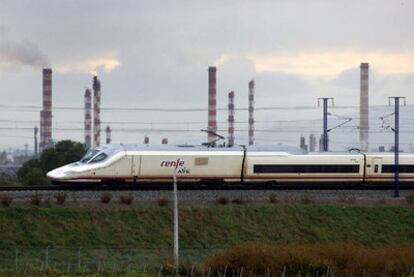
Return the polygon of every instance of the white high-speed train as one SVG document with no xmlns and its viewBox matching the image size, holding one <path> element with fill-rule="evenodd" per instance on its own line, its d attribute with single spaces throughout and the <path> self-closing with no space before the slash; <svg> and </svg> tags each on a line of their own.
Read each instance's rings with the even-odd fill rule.
<svg viewBox="0 0 414 277">
<path fill-rule="evenodd" d="M 236 146 L 229 148 L 211 148 L 203 146 L 196 146 L 184 145 L 180 146 L 118 145 L 106 145 L 89 150 L 80 161 L 58 168 L 46 173 L 53 183 L 100 183 L 105 184 L 131 182 L 138 183 L 171 182 L 174 174 L 180 183 L 202 183 L 206 182 L 245 183 L 265 182 L 273 184 L 284 183 L 378 183 L 392 182 L 394 177 L 394 155 L 390 153 L 319 153 L 305 154 L 294 148 L 289 149 L 277 146 L 269 147 L 252 147 Z M 399 170 L 401 182 L 414 182 L 414 154 L 407 154 L 401 153 Z"/>
</svg>

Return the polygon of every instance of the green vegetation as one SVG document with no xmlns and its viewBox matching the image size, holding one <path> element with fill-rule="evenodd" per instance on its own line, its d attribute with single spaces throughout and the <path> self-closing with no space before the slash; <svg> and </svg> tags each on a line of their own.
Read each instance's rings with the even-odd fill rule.
<svg viewBox="0 0 414 277">
<path fill-rule="evenodd" d="M 28 161 L 24 163 L 17 173 L 19 181 L 26 185 L 45 185 L 49 182 L 45 175 L 49 171 L 55 168 L 80 160 L 83 155 L 85 154 L 86 150 L 85 146 L 83 144 L 69 140 L 64 140 L 59 142 L 52 148 L 45 149 L 42 153 L 39 159 L 35 158 Z"/>
<path fill-rule="evenodd" d="M 180 244 L 183 249 L 206 248 L 222 248 L 243 243 L 256 243 L 265 242 L 286 243 L 323 244 L 347 241 L 369 246 L 397 245 L 414 242 L 414 207 L 344 207 L 329 205 L 298 204 L 292 205 L 256 204 L 239 205 L 185 206 L 180 207 Z M 146 207 L 133 208 L 107 208 L 99 209 L 77 208 L 0 208 L 0 248 L 20 247 L 44 247 L 49 245 L 57 247 L 121 247 L 147 249 L 164 249 L 172 247 L 172 213 L 169 207 L 154 204 Z"/>
<path fill-rule="evenodd" d="M 337 244 L 319 245 L 312 245 L 306 244 L 302 245 L 294 244 L 287 245 L 265 244 L 255 244 L 236 246 L 210 257 L 206 263 L 205 267 L 211 269 L 216 275 L 225 271 L 230 272 L 240 272 L 243 268 L 245 272 L 250 272 L 264 276 L 277 273 L 283 273 L 287 276 L 359 276 L 411 276 L 414 263 L 414 247 L 410 246 L 387 246 L 373 249 L 350 243 L 335 243 Z"/>
</svg>

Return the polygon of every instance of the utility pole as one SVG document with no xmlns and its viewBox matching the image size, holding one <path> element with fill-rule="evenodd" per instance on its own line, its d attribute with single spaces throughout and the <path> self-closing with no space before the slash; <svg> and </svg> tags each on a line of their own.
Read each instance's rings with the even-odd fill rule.
<svg viewBox="0 0 414 277">
<path fill-rule="evenodd" d="M 327 97 L 323 98 L 318 98 L 318 107 L 320 104 L 320 100 L 324 101 L 323 102 L 323 151 L 326 152 L 328 151 L 328 131 L 329 133 L 328 126 L 328 101 L 331 100 L 332 104 L 333 107 L 334 105 L 334 98 L 330 97 Z"/>
<path fill-rule="evenodd" d="M 37 139 L 38 132 L 38 128 L 36 125 L 34 128 L 34 148 L 35 156 L 37 159 L 38 155 L 38 137 Z"/>
<path fill-rule="evenodd" d="M 405 97 L 401 97 L 397 96 L 399 97 L 389 97 L 389 104 L 391 104 L 391 100 L 394 100 L 394 108 L 395 106 L 394 117 L 395 121 L 394 126 L 392 129 L 394 133 L 394 197 L 397 198 L 399 197 L 400 182 L 399 181 L 399 113 L 400 99 L 404 100 L 404 105 L 406 104 L 405 101 Z"/>
<path fill-rule="evenodd" d="M 176 171 L 174 170 L 173 176 L 174 194 L 174 265 L 175 263 L 176 273 L 179 269 L 179 245 L 178 226 L 178 207 L 177 184 Z"/>
</svg>

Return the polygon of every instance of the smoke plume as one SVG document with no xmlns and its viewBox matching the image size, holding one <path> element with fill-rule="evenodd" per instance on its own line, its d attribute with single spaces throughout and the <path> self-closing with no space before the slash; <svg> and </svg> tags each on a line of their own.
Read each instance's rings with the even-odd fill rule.
<svg viewBox="0 0 414 277">
<path fill-rule="evenodd" d="M 0 70 L 6 70 L 4 71 L 14 70 L 18 70 L 25 66 L 36 67 L 45 67 L 50 65 L 49 60 L 47 56 L 40 50 L 38 46 L 31 42 L 26 40 L 24 41 L 15 41 L 8 39 L 5 34 L 0 33 Z"/>
</svg>

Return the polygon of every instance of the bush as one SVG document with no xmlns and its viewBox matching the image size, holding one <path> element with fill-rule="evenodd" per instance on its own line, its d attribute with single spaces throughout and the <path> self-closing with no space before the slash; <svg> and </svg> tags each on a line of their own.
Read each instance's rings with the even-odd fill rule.
<svg viewBox="0 0 414 277">
<path fill-rule="evenodd" d="M 131 205 L 134 200 L 134 196 L 130 194 L 126 195 L 121 195 L 120 198 L 120 202 L 127 205 Z"/>
<path fill-rule="evenodd" d="M 39 159 L 32 159 L 25 162 L 22 167 L 18 170 L 17 174 L 19 181 L 24 183 L 26 185 L 45 185 L 49 184 L 49 182 L 45 175 L 45 173 L 53 169 L 79 160 L 84 155 L 86 151 L 85 146 L 81 143 L 68 140 L 64 140 L 56 143 L 55 147 L 48 148 L 43 151 Z"/>
<path fill-rule="evenodd" d="M 227 205 L 229 203 L 229 199 L 225 197 L 221 197 L 217 199 L 216 202 L 218 204 L 223 205 Z"/>
<path fill-rule="evenodd" d="M 48 197 L 49 198 L 46 198 L 43 202 L 44 207 L 50 208 L 52 206 L 51 201 L 52 200 Z"/>
<path fill-rule="evenodd" d="M 56 143 L 54 147 L 48 148 L 43 151 L 39 159 L 40 166 L 44 172 L 47 172 L 58 167 L 77 161 L 79 161 L 86 151 L 85 145 L 81 143 L 69 140 L 63 140 Z"/>
<path fill-rule="evenodd" d="M 26 185 L 35 185 L 42 186 L 50 184 L 44 172 L 39 168 L 30 168 L 27 173 L 23 178 L 23 183 Z"/>
<path fill-rule="evenodd" d="M 279 202 L 278 198 L 277 193 L 274 192 L 270 194 L 269 199 L 270 202 L 275 204 Z"/>
<path fill-rule="evenodd" d="M 351 243 L 337 243 L 328 245 L 295 245 L 253 244 L 236 246 L 216 254 L 208 259 L 205 265 L 206 268 L 211 268 L 213 277 L 223 273 L 225 269 L 229 272 L 240 272 L 242 267 L 244 272 L 251 272 L 255 275 L 268 275 L 269 271 L 273 275 L 279 276 L 283 271 L 285 276 L 314 276 L 316 271 L 321 276 L 402 276 L 409 276 L 412 270 L 412 266 L 414 263 L 414 248 L 412 245 L 406 246 L 392 246 L 374 249 Z"/>
<path fill-rule="evenodd" d="M 66 197 L 67 197 L 66 193 L 62 192 L 55 194 L 54 197 L 56 199 L 56 203 L 60 205 L 64 205 L 65 201 L 66 201 Z"/>
<path fill-rule="evenodd" d="M 102 192 L 100 199 L 102 203 L 107 204 L 111 201 L 112 197 L 112 194 L 108 192 L 104 192 L 103 194 Z"/>
<path fill-rule="evenodd" d="M 412 193 L 408 194 L 405 198 L 407 203 L 412 205 L 413 203 L 414 205 L 414 193 Z"/>
<path fill-rule="evenodd" d="M 32 205 L 39 206 L 41 203 L 42 199 L 42 195 L 41 195 L 37 193 L 33 194 L 32 194 L 30 198 L 30 200 L 29 200 Z"/>
<path fill-rule="evenodd" d="M 169 199 L 163 197 L 163 198 L 158 199 L 158 205 L 162 207 L 170 205 L 169 204 Z"/>
<path fill-rule="evenodd" d="M 306 195 L 301 195 L 300 199 L 300 203 L 303 204 L 310 204 L 314 202 L 312 198 Z"/>
<path fill-rule="evenodd" d="M 2 206 L 5 207 L 9 207 L 11 204 L 13 200 L 13 198 L 6 194 L 1 194 L 0 197 L 0 201 Z"/>
<path fill-rule="evenodd" d="M 234 199 L 233 198 L 232 203 L 235 204 L 243 205 L 246 204 L 248 202 L 247 199 L 246 199 L 242 197 L 239 197 Z"/>
<path fill-rule="evenodd" d="M 23 163 L 22 168 L 21 166 L 17 172 L 18 180 L 22 182 L 24 182 L 24 179 L 31 169 L 36 168 L 41 168 L 40 161 L 37 159 L 31 159 Z"/>
</svg>

